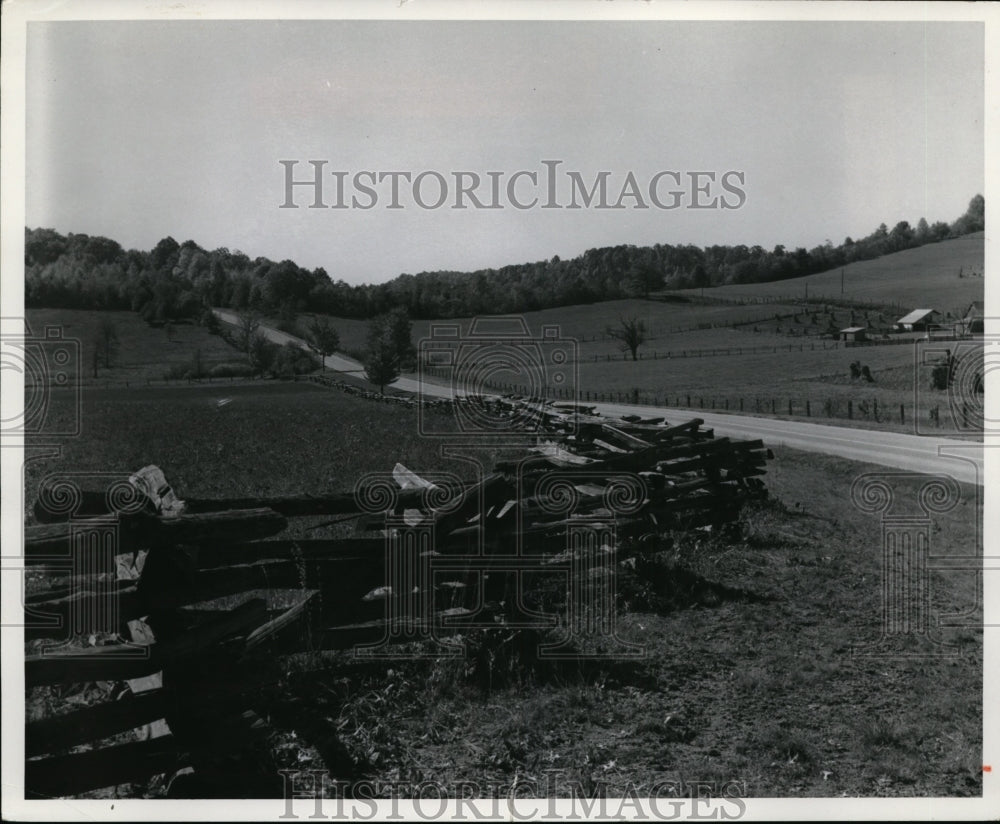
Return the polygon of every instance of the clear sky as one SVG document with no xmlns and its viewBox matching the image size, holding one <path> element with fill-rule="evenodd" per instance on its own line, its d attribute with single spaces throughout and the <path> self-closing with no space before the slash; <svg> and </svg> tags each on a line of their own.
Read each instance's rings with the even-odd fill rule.
<svg viewBox="0 0 1000 824">
<path fill-rule="evenodd" d="M 166 235 L 317 267 L 349 282 L 374 282 L 424 270 L 481 268 L 575 254 L 603 245 L 670 243 L 809 246 L 870 233 L 880 222 L 953 220 L 984 187 L 983 94 L 983 27 L 981 23 L 744 23 L 344 22 L 169 22 L 29 23 L 27 58 L 27 225 L 111 236 L 127 247 L 148 249 Z M 742 171 L 746 201 L 741 209 L 478 209 L 419 209 L 407 196 L 404 209 L 387 209 L 387 182 L 374 209 L 279 209 L 285 197 L 283 159 L 298 159 L 297 178 L 310 175 L 306 160 L 327 159 L 326 171 L 475 171 L 544 171 L 540 161 L 557 159 L 589 181 L 602 170 L 611 171 L 613 200 L 629 170 L 644 185 L 657 171 Z M 301 188 L 296 202 L 311 203 Z"/>
</svg>

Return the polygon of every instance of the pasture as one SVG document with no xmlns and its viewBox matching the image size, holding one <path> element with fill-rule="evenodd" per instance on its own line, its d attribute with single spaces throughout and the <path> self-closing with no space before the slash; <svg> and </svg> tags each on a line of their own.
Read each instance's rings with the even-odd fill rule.
<svg viewBox="0 0 1000 824">
<path fill-rule="evenodd" d="M 881 634 L 881 522 L 852 505 L 849 486 L 858 474 L 879 468 L 779 449 L 766 477 L 772 500 L 747 509 L 737 531 L 662 536 L 651 567 L 618 566 L 618 636 L 643 648 L 643 657 L 539 672 L 507 660 L 489 687 L 470 678 L 467 662 L 424 658 L 365 665 L 347 653 L 309 654 L 281 660 L 288 692 L 333 718 L 349 756 L 367 761 L 372 779 L 452 782 L 551 776 L 554 793 L 603 787 L 612 799 L 631 781 L 639 795 L 660 780 L 736 782 L 746 796 L 970 796 L 982 793 L 982 634 L 976 575 L 963 572 L 930 572 L 932 614 L 973 613 L 966 625 L 937 631 L 951 646 L 951 657 L 895 658 L 870 646 Z M 237 496 L 350 490 L 362 473 L 389 470 L 397 460 L 418 472 L 441 468 L 465 474 L 469 464 L 442 456 L 437 444 L 417 435 L 415 411 L 374 403 L 303 383 L 256 382 L 252 385 L 84 389 L 81 437 L 64 443 L 61 455 L 31 460 L 25 467 L 27 505 L 43 475 L 55 469 L 129 471 L 152 462 L 160 466 L 180 496 Z M 933 544 L 973 552 L 980 518 L 974 489 L 963 488 L 960 506 L 934 517 Z M 279 765 L 297 769 L 323 768 L 317 752 L 275 732 L 269 740 Z M 29 717 L 68 702 L 45 687 L 28 693 Z M 926 638 L 908 636 L 894 639 L 910 652 L 936 652 Z M 905 506 L 916 500 L 918 480 L 899 479 L 898 498 Z M 52 415 L 73 415 L 68 393 L 54 392 Z M 157 797 L 165 790 L 156 780 L 133 791 Z"/>
<path fill-rule="evenodd" d="M 866 326 L 874 337 L 881 337 L 899 316 L 893 305 L 936 308 L 952 320 L 962 317 L 971 301 L 983 299 L 983 234 L 979 233 L 845 266 L 845 293 L 840 297 L 841 270 L 772 283 L 719 287 L 705 290 L 705 303 L 696 290 L 665 295 L 529 312 L 522 316 L 531 336 L 540 336 L 543 326 L 557 326 L 561 337 L 571 341 L 576 357 L 576 384 L 584 400 L 627 393 L 667 404 L 692 397 L 692 406 L 740 411 L 751 414 L 788 415 L 788 401 L 792 401 L 792 417 L 850 418 L 854 425 L 912 431 L 914 416 L 926 427 L 949 404 L 948 392 L 931 389 L 931 366 L 919 361 L 922 350 L 912 345 L 845 347 L 830 340 L 829 331 L 855 325 Z M 640 361 L 634 362 L 606 332 L 622 318 L 640 318 L 646 324 L 646 340 L 639 348 Z M 331 318 L 341 336 L 341 350 L 358 356 L 364 349 L 367 326 L 365 321 Z M 471 318 L 435 322 L 414 321 L 413 340 L 417 344 L 431 333 L 432 323 L 458 324 L 464 336 L 469 334 Z M 874 382 L 850 380 L 849 365 L 856 360 L 869 367 Z M 710 302 L 717 298 L 752 301 L 781 298 L 788 302 L 732 304 Z M 527 385 L 513 374 L 498 380 L 498 384 Z M 809 303 L 801 302 L 808 287 Z"/>
<path fill-rule="evenodd" d="M 674 335 L 676 330 L 702 331 L 728 327 L 738 323 L 766 322 L 776 314 L 797 312 L 797 307 L 790 305 L 770 305 L 766 307 L 748 307 L 688 302 L 679 303 L 655 300 L 627 299 L 528 312 L 515 316 L 523 319 L 530 335 L 540 337 L 543 326 L 557 326 L 561 338 L 573 340 L 583 352 L 601 354 L 618 350 L 615 342 L 606 336 L 606 327 L 617 327 L 619 318 L 637 317 L 645 322 L 651 340 Z M 332 317 L 330 321 L 340 333 L 342 351 L 350 354 L 365 349 L 368 323 L 362 320 Z M 437 325 L 459 325 L 463 335 L 469 334 L 472 318 L 460 318 L 437 321 L 415 320 L 413 324 L 413 339 L 415 344 L 431 336 L 433 327 Z M 500 327 L 505 334 L 515 327 L 508 324 Z"/>
<path fill-rule="evenodd" d="M 841 268 L 803 277 L 766 283 L 728 285 L 705 289 L 704 296 L 735 300 L 780 299 L 801 299 L 807 295 L 811 299 L 845 300 L 906 305 L 910 308 L 935 308 L 942 312 L 964 311 L 973 300 L 982 300 L 984 292 L 984 232 L 979 232 L 865 261 L 856 262 L 843 267 L 844 290 L 841 294 Z M 675 294 L 701 294 L 700 290 L 682 290 Z"/>
<path fill-rule="evenodd" d="M 857 403 L 876 399 L 886 410 L 904 404 L 912 409 L 915 397 L 914 387 L 919 386 L 918 400 L 923 415 L 933 406 L 948 404 L 948 392 L 930 389 L 930 366 L 917 364 L 919 347 L 911 345 L 882 346 L 811 350 L 806 342 L 803 351 L 786 351 L 698 357 L 669 357 L 638 361 L 600 361 L 579 364 L 578 384 L 583 392 L 632 392 L 638 388 L 640 395 L 672 399 L 670 405 L 690 395 L 713 400 L 719 409 L 729 397 L 731 411 L 737 411 L 740 398 L 745 398 L 745 411 L 750 412 L 749 401 L 754 398 L 776 399 L 779 413 L 789 398 L 800 408 L 808 398 L 817 416 L 828 399 L 845 405 L 848 398 Z M 856 359 L 870 368 L 874 383 L 850 378 L 849 364 Z"/>
<path fill-rule="evenodd" d="M 653 295 L 650 300 L 628 299 L 527 312 L 521 314 L 531 334 L 539 335 L 543 325 L 558 325 L 562 337 L 574 340 L 589 357 L 615 351 L 616 343 L 607 338 L 606 327 L 615 327 L 620 317 L 635 317 L 644 321 L 652 348 L 664 349 L 663 340 L 681 332 L 712 338 L 717 330 L 724 335 L 728 329 L 749 332 L 755 325 L 760 332 L 782 336 L 819 334 L 830 323 L 840 328 L 855 324 L 879 327 L 890 326 L 897 316 L 891 307 L 938 309 L 942 314 L 961 318 L 972 301 L 984 299 L 984 235 L 977 233 L 848 265 L 844 269 L 844 291 L 841 295 L 841 269 L 789 280 L 667 292 Z M 366 345 L 367 321 L 332 317 L 345 353 L 360 352 Z M 415 343 L 430 335 L 432 324 L 459 324 L 464 334 L 469 332 L 470 317 L 440 321 L 413 321 L 413 338 Z M 828 316 L 819 302 L 826 298 L 833 315 Z M 851 303 L 866 304 L 851 309 Z M 819 315 L 814 325 L 812 315 Z"/>
<path fill-rule="evenodd" d="M 81 354 L 80 375 L 84 382 L 114 383 L 155 381 L 163 379 L 169 371 L 180 378 L 197 357 L 203 367 L 207 371 L 220 364 L 247 364 L 246 356 L 229 345 L 219 336 L 210 334 L 204 327 L 193 324 L 175 324 L 158 328 L 151 327 L 135 312 L 29 308 L 25 314 L 34 337 L 43 337 L 46 327 L 56 326 L 62 330 L 63 338 L 79 340 Z M 116 330 L 118 345 L 109 368 L 100 357 L 95 378 L 93 356 L 99 340 L 99 329 L 102 321 L 110 321 Z"/>
</svg>

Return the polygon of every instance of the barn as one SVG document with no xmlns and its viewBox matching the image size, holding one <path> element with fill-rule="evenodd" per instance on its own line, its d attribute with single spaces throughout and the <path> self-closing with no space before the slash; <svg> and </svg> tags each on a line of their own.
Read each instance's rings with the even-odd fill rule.
<svg viewBox="0 0 1000 824">
<path fill-rule="evenodd" d="M 866 333 L 867 327 L 848 327 L 839 331 L 838 336 L 839 340 L 847 342 L 860 342 L 866 340 Z"/>
<path fill-rule="evenodd" d="M 940 322 L 941 314 L 937 310 L 931 309 L 915 309 L 898 320 L 895 324 L 897 331 L 926 331 L 931 327 L 935 326 Z"/>
</svg>

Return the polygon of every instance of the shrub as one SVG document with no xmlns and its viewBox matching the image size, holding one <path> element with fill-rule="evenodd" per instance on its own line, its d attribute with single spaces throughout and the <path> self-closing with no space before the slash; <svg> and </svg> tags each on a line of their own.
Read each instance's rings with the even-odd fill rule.
<svg viewBox="0 0 1000 824">
<path fill-rule="evenodd" d="M 248 377 L 252 376 L 252 369 L 248 364 L 227 362 L 218 364 L 211 369 L 209 373 L 210 377 Z"/>
<path fill-rule="evenodd" d="M 276 377 L 291 377 L 295 375 L 307 374 L 318 369 L 320 365 L 318 360 L 314 355 L 291 342 L 288 342 L 277 350 L 270 362 L 269 371 Z"/>
<path fill-rule="evenodd" d="M 269 341 L 263 333 L 257 330 L 250 335 L 247 348 L 247 353 L 252 370 L 254 374 L 261 374 L 270 370 L 280 347 Z"/>
<path fill-rule="evenodd" d="M 299 338 L 304 338 L 305 335 L 296 318 L 279 318 L 276 324 L 276 328 L 286 333 Z"/>
<path fill-rule="evenodd" d="M 163 377 L 166 380 L 182 379 L 190 377 L 191 367 L 190 363 L 185 363 L 177 363 L 172 365 L 165 370 Z"/>
<path fill-rule="evenodd" d="M 213 313 L 211 309 L 206 308 L 201 317 L 201 324 L 205 327 L 209 334 L 217 335 L 220 332 L 221 324 L 217 316 Z"/>
</svg>

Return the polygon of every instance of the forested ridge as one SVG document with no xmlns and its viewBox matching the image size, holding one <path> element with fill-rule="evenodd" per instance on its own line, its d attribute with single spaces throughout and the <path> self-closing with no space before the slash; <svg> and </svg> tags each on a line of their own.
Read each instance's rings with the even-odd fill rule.
<svg viewBox="0 0 1000 824">
<path fill-rule="evenodd" d="M 225 248 L 206 250 L 191 239 L 180 243 L 167 236 L 149 251 L 126 249 L 110 238 L 71 233 L 66 236 L 47 228 L 26 229 L 25 260 L 25 302 L 28 307 L 49 307 L 134 310 L 151 322 L 201 317 L 207 307 L 254 308 L 267 314 L 293 316 L 303 310 L 353 318 L 370 318 L 401 307 L 413 318 L 442 318 L 524 311 L 646 295 L 655 290 L 786 280 L 984 229 L 984 197 L 976 194 L 965 213 L 950 224 L 940 221 L 930 225 L 923 217 L 915 227 L 901 220 L 890 230 L 884 223 L 866 237 L 806 248 L 766 250 L 759 246 L 627 245 L 591 249 L 571 259 L 558 258 L 470 272 L 440 271 L 403 274 L 381 285 L 352 285 L 330 276 L 324 268 L 306 269 L 289 260 L 276 261 Z"/>
</svg>

